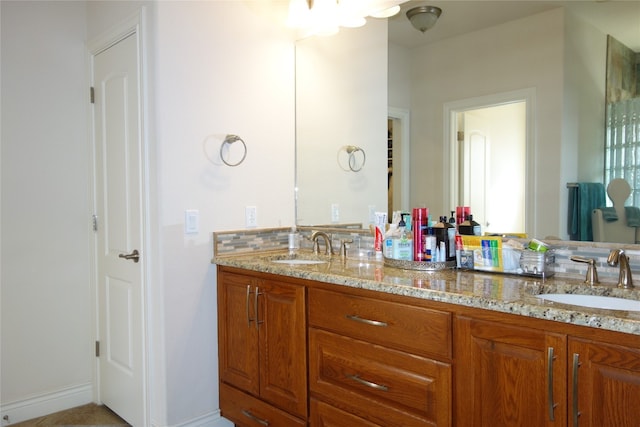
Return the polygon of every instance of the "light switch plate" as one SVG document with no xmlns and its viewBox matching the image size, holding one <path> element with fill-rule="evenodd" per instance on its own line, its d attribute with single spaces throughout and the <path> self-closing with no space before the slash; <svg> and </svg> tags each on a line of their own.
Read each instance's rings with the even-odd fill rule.
<svg viewBox="0 0 640 427">
<path fill-rule="evenodd" d="M 199 210 L 185 210 L 185 221 L 184 225 L 185 229 L 185 234 L 193 234 L 199 232 Z"/>
<path fill-rule="evenodd" d="M 331 221 L 335 223 L 338 222 L 339 222 L 339 204 L 332 204 L 331 207 Z"/>
<path fill-rule="evenodd" d="M 257 210 L 256 206 L 247 206 L 245 209 L 245 223 L 246 227 L 257 227 Z"/>
</svg>

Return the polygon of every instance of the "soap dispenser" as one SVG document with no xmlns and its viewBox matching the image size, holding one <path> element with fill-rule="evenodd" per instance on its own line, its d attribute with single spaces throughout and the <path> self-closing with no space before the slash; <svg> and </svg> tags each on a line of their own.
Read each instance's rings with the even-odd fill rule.
<svg viewBox="0 0 640 427">
<path fill-rule="evenodd" d="M 411 261 L 413 260 L 413 241 L 410 233 L 407 233 L 406 228 L 406 223 L 404 219 L 405 215 L 401 215 L 401 217 L 396 235 L 393 240 L 393 254 L 392 258 L 400 260 Z"/>
<path fill-rule="evenodd" d="M 481 228 L 480 224 L 473 220 L 473 216 L 474 215 L 470 214 L 467 220 L 462 223 L 459 227 L 459 233 L 462 235 L 470 235 L 481 236 Z"/>
</svg>

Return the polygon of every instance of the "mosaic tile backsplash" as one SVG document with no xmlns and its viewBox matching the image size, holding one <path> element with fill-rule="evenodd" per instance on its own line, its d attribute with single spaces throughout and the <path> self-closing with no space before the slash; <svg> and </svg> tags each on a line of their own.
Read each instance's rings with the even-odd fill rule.
<svg viewBox="0 0 640 427">
<path fill-rule="evenodd" d="M 560 276 L 582 278 L 586 277 L 587 264 L 571 261 L 571 256 L 595 259 L 598 276 L 601 283 L 617 283 L 619 268 L 607 265 L 607 258 L 610 251 L 617 248 L 624 249 L 629 258 L 633 276 L 640 284 L 640 251 L 637 246 L 605 243 L 562 241 L 544 241 L 555 251 L 555 263 L 552 267 L 554 274 Z M 247 253 L 288 249 L 288 238 L 291 228 L 269 228 L 218 232 L 213 232 L 214 257 Z M 353 241 L 348 246 L 348 257 L 370 258 L 374 256 L 373 247 L 373 238 L 367 230 L 358 229 L 321 227 L 330 236 L 334 250 L 337 254 L 340 248 L 341 240 L 349 240 Z M 297 229 L 300 245 L 300 250 L 311 250 L 312 246 L 308 238 L 316 228 L 304 226 Z M 522 239 L 523 244 L 529 240 Z"/>
</svg>

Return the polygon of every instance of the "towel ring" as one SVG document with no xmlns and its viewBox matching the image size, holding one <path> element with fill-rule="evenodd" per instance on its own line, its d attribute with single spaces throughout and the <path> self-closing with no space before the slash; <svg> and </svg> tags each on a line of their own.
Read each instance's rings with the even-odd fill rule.
<svg viewBox="0 0 640 427">
<path fill-rule="evenodd" d="M 352 145 L 348 145 L 340 148 L 338 152 L 338 163 L 341 168 L 346 171 L 358 172 L 362 170 L 366 162 L 366 155 L 365 151 L 361 148 L 357 146 Z M 340 154 L 344 151 L 348 154 L 348 158 L 347 167 L 343 166 L 340 160 Z M 358 153 L 362 154 L 359 157 Z"/>
<path fill-rule="evenodd" d="M 240 137 L 236 135 L 228 134 L 225 138 L 220 147 L 220 157 L 223 163 L 229 166 L 233 167 L 237 166 L 242 163 L 245 159 L 247 154 L 247 148 L 245 142 Z M 235 163 L 231 163 L 225 159 L 223 151 L 225 146 L 232 144 L 237 141 L 241 141 L 243 148 L 243 154 L 240 160 Z"/>
</svg>

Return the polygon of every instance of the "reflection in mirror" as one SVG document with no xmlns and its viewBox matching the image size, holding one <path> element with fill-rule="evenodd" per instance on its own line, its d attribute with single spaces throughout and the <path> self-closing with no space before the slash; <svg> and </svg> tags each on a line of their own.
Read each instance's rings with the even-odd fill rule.
<svg viewBox="0 0 640 427">
<path fill-rule="evenodd" d="M 640 165 L 637 161 L 640 142 L 640 52 L 636 52 L 612 36 L 607 37 L 606 109 L 605 186 L 621 178 L 625 180 L 631 186 L 631 206 L 640 206 Z"/>
<path fill-rule="evenodd" d="M 526 149 L 533 139 L 531 133 L 532 123 L 527 113 L 532 107 L 532 92 L 524 91 L 472 99 L 453 104 L 445 104 L 445 129 L 450 128 L 456 131 L 444 137 L 450 141 L 450 154 L 451 200 L 456 201 L 456 206 L 469 206 L 474 220 L 480 224 L 484 233 L 505 234 L 524 233 L 526 216 L 525 206 L 526 184 Z M 510 198 L 505 198 L 503 194 L 510 194 Z"/>
<path fill-rule="evenodd" d="M 387 135 L 386 128 L 387 92 L 380 87 L 387 87 L 387 29 L 385 20 L 373 20 L 364 27 L 356 29 L 343 29 L 336 35 L 329 37 L 312 37 L 296 42 L 296 215 L 298 225 L 336 224 L 357 222 L 367 226 L 371 212 L 386 211 L 387 197 Z M 362 167 L 349 168 L 350 154 L 343 147 L 359 147 L 367 156 Z M 356 164 L 362 161 L 358 153 L 351 158 Z"/>
<path fill-rule="evenodd" d="M 451 197 L 450 153 L 443 126 L 444 104 L 451 102 L 519 90 L 533 90 L 534 137 L 527 158 L 526 232 L 532 237 L 556 236 L 567 239 L 568 182 L 602 182 L 604 158 L 604 102 L 606 34 L 617 31 L 630 47 L 640 50 L 640 36 L 637 25 L 640 14 L 640 2 L 511 2 L 461 1 L 457 2 L 431 2 L 444 9 L 436 27 L 422 34 L 411 27 L 403 12 L 388 21 L 388 93 L 385 85 L 367 91 L 365 100 L 388 96 L 387 104 L 378 108 L 363 127 L 386 135 L 386 128 L 378 129 L 380 117 L 385 121 L 388 106 L 410 112 L 411 121 L 409 206 L 428 206 L 435 215 L 446 215 L 458 202 Z M 323 180 L 331 167 L 330 161 L 310 168 L 311 159 L 321 159 L 314 150 L 309 152 L 305 135 L 297 131 L 297 159 L 308 159 L 297 170 L 298 190 L 297 194 L 298 224 L 331 223 L 331 202 L 337 188 L 352 192 L 351 197 L 360 201 L 354 208 L 358 222 L 368 223 L 369 206 L 375 206 L 375 210 L 386 210 L 386 183 L 385 142 L 378 146 L 383 153 L 376 164 L 383 181 L 371 187 L 371 193 L 364 194 L 364 185 L 355 186 L 346 179 L 323 186 L 328 192 L 316 186 L 309 194 L 302 184 L 311 179 Z M 356 82 L 362 85 L 372 77 L 365 73 L 350 77 L 342 66 L 327 88 L 315 87 L 314 92 L 330 92 L 333 99 L 329 105 L 321 95 L 315 109 L 314 100 L 303 100 L 302 84 L 297 83 L 297 125 L 309 129 L 326 129 L 332 127 L 326 119 L 327 109 L 339 108 L 343 117 L 353 112 L 354 101 L 348 98 Z M 324 50 L 341 50 L 343 42 L 328 37 L 322 41 Z M 340 93 L 335 91 L 341 80 L 352 82 L 353 87 Z M 351 216 L 346 206 L 340 206 L 340 223 Z M 297 78 L 305 79 L 300 62 L 303 57 L 297 56 Z M 616 24 L 612 30 L 595 27 L 610 20 Z M 371 21 L 364 27 L 353 31 L 375 32 Z M 376 73 L 379 67 L 386 73 L 386 65 L 378 65 L 368 71 Z M 367 170 L 370 156 L 376 156 L 372 147 L 367 152 Z M 341 146 L 349 143 L 342 139 L 336 146 Z M 386 35 L 386 28 L 374 27 Z M 419 2 L 408 2 L 404 9 Z M 320 143 L 327 145 L 325 134 Z M 311 80 L 299 80 L 307 86 Z M 333 65 L 341 64 L 334 56 Z M 368 35 L 379 40 L 380 35 Z M 359 124 L 366 120 L 358 117 Z M 380 140 L 377 133 L 372 139 Z"/>
</svg>

